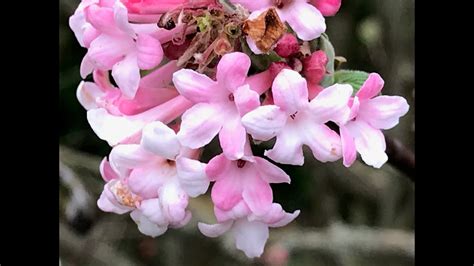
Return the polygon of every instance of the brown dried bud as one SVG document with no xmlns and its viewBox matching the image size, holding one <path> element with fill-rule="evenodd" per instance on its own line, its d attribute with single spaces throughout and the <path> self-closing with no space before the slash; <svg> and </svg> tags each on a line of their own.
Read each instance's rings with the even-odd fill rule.
<svg viewBox="0 0 474 266">
<path fill-rule="evenodd" d="M 280 19 L 275 9 L 272 8 L 259 15 L 256 19 L 252 20 L 248 20 L 244 21 L 243 27 L 242 31 L 251 38 L 255 42 L 257 47 L 264 53 L 268 52 L 272 47 L 283 35 L 286 31 L 286 27 Z"/>
</svg>

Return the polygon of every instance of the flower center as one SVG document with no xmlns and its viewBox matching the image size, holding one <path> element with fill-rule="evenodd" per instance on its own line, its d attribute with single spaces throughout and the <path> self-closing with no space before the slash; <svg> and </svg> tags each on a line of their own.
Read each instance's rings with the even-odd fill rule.
<svg viewBox="0 0 474 266">
<path fill-rule="evenodd" d="M 299 111 L 295 112 L 294 114 L 290 115 L 290 119 L 291 118 L 294 120 L 296 116 L 296 115 L 298 112 Z"/>
<path fill-rule="evenodd" d="M 131 207 L 135 207 L 137 203 L 141 202 L 141 198 L 130 191 L 126 185 L 119 181 L 111 188 L 112 192 L 116 195 L 116 197 L 120 203 L 126 206 Z"/>
<path fill-rule="evenodd" d="M 243 168 L 245 166 L 246 162 L 246 161 L 239 159 L 237 162 L 238 169 L 239 168 Z"/>
<path fill-rule="evenodd" d="M 273 0 L 274 4 L 275 7 L 276 5 L 276 7 L 281 9 L 282 8 L 287 4 L 288 4 L 292 1 L 290 0 Z"/>
<path fill-rule="evenodd" d="M 229 101 L 234 102 L 235 98 L 234 100 L 234 96 L 231 92 L 231 95 L 230 93 L 228 97 Z"/>
</svg>

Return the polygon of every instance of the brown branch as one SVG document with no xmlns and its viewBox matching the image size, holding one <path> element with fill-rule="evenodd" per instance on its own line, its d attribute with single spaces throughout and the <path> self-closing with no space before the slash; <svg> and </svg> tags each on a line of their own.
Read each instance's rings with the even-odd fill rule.
<svg viewBox="0 0 474 266">
<path fill-rule="evenodd" d="M 409 149 L 398 139 L 385 136 L 387 149 L 386 150 L 388 157 L 388 162 L 402 172 L 413 182 L 415 182 L 415 157 L 414 152 Z"/>
</svg>

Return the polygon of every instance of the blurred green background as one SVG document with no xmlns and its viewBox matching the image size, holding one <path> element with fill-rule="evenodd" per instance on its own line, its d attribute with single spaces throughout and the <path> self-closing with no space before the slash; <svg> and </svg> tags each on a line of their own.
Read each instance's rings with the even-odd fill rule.
<svg viewBox="0 0 474 266">
<path fill-rule="evenodd" d="M 103 213 L 98 210 L 95 203 L 102 189 L 103 182 L 98 173 L 99 161 L 111 151 L 107 144 L 97 138 L 87 123 L 85 110 L 79 104 L 75 96 L 77 86 L 81 80 L 79 73 L 79 65 L 86 50 L 80 47 L 68 25 L 68 17 L 73 13 L 79 2 L 75 0 L 60 0 L 60 178 L 60 253 L 62 265 L 329 265 L 414 265 L 414 185 L 404 174 L 388 163 L 377 171 L 357 161 L 349 170 L 339 162 L 322 164 L 308 156 L 304 167 L 281 166 L 292 178 L 292 185 L 273 185 L 275 202 L 280 202 L 287 211 L 299 209 L 303 212 L 293 223 L 283 229 L 272 229 L 264 255 L 259 259 L 247 260 L 240 251 L 235 250 L 232 240 L 225 237 L 210 239 L 202 236 L 197 229 L 197 221 L 214 222 L 209 194 L 191 201 L 190 207 L 193 212 L 193 220 L 182 230 L 170 230 L 164 235 L 155 239 L 141 235 L 129 216 Z M 343 0 L 340 12 L 334 17 L 326 18 L 327 32 L 339 56 L 344 56 L 348 61 L 341 68 L 379 72 L 385 80 L 384 94 L 404 96 L 411 107 L 409 113 L 401 119 L 397 127 L 385 132 L 387 136 L 400 140 L 410 151 L 414 150 L 414 1 L 410 0 Z M 217 151 L 214 142 L 204 155 L 204 163 Z"/>
</svg>

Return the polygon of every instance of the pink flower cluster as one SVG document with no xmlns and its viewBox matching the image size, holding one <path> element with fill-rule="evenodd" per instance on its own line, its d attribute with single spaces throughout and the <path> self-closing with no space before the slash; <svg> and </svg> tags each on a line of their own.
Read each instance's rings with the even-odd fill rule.
<svg viewBox="0 0 474 266">
<path fill-rule="evenodd" d="M 334 84 L 325 88 L 321 84 L 329 60 L 323 51 L 317 50 L 298 58 L 303 42 L 319 38 L 326 28 L 323 16 L 333 16 L 342 4 L 336 0 L 232 0 L 232 4 L 248 12 L 249 20 L 274 7 L 283 22 L 287 22 L 296 34 L 287 33 L 274 46 L 274 50 L 282 59 L 263 71 L 251 73 L 251 56 L 238 50 L 231 51 L 218 58 L 214 71 L 204 73 L 196 70 L 191 64 L 181 64 L 166 57 L 162 46 L 175 41 L 178 36 L 190 37 L 198 33 L 197 27 L 187 26 L 183 10 L 197 10 L 220 6 L 219 2 L 208 0 L 171 0 L 167 1 L 147 0 L 83 0 L 70 19 L 70 25 L 80 45 L 88 49 L 80 68 L 81 75 L 85 80 L 91 73 L 94 81 L 82 81 L 77 90 L 77 98 L 87 111 L 87 119 L 97 136 L 113 147 L 109 156 L 103 160 L 100 169 L 106 184 L 97 204 L 101 210 L 120 214 L 129 213 L 143 234 L 154 237 L 161 235 L 169 228 L 179 228 L 188 224 L 192 215 L 188 208 L 189 199 L 205 194 L 212 182 L 211 197 L 217 224 L 198 223 L 199 230 L 208 237 L 216 237 L 228 231 L 235 238 L 236 247 L 250 257 L 261 256 L 271 228 L 285 226 L 297 217 L 301 211 L 286 212 L 280 204 L 274 202 L 271 183 L 290 183 L 290 177 L 275 164 L 252 153 L 251 144 L 276 138 L 274 146 L 263 154 L 277 163 L 299 165 L 304 163 L 303 144 L 310 148 L 315 159 L 324 162 L 342 160 L 348 168 L 360 154 L 363 161 L 379 169 L 387 160 L 383 130 L 393 128 L 410 107 L 402 97 L 379 95 L 384 83 L 378 74 L 372 73 L 356 94 L 349 84 Z M 206 163 L 199 161 L 201 152 L 217 135 L 222 152 Z M 172 27 L 159 27 L 159 20 L 178 10 L 179 17 Z M 254 54 L 261 54 L 253 40 L 247 37 L 246 41 Z M 329 128 L 328 121 L 338 125 L 339 132 Z"/>
</svg>

